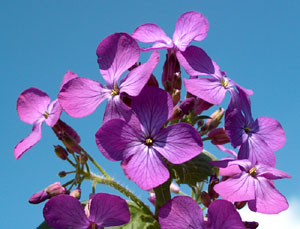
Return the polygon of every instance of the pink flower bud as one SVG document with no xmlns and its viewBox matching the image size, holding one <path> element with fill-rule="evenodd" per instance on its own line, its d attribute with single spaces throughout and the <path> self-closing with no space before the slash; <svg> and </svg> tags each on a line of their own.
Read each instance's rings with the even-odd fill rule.
<svg viewBox="0 0 300 229">
<path fill-rule="evenodd" d="M 225 110 L 222 108 L 220 108 L 217 110 L 210 116 L 211 118 L 206 121 L 205 125 L 201 128 L 201 132 L 203 133 L 207 133 L 209 131 L 218 127 L 218 126 L 221 122 L 222 117 L 224 116 Z"/>
<path fill-rule="evenodd" d="M 204 191 L 202 193 L 201 191 L 200 199 L 201 197 L 201 202 L 202 202 L 204 206 L 208 208 L 211 203 L 211 199 L 208 193 Z"/>
<path fill-rule="evenodd" d="M 181 102 L 179 106 L 182 111 L 184 115 L 187 114 L 193 110 L 195 103 L 195 98 L 193 97 L 189 97 L 191 98 L 187 98 L 182 102 Z"/>
<path fill-rule="evenodd" d="M 151 195 L 148 197 L 148 199 L 155 207 L 156 201 L 156 196 L 154 192 L 150 192 L 149 194 Z"/>
<path fill-rule="evenodd" d="M 74 129 L 67 124 L 61 120 L 59 119 L 56 124 L 52 128 L 55 133 L 59 139 L 63 136 L 66 135 L 72 138 L 76 143 L 80 143 L 81 140 L 80 137 Z"/>
<path fill-rule="evenodd" d="M 179 194 L 180 190 L 179 186 L 176 184 L 175 183 L 171 183 L 170 186 L 170 191 L 176 194 Z"/>
<path fill-rule="evenodd" d="M 176 105 L 173 109 L 173 112 L 170 118 L 169 117 L 169 121 L 178 120 L 182 118 L 183 117 L 183 113 L 179 106 L 180 105 Z"/>
<path fill-rule="evenodd" d="M 58 145 L 56 146 L 54 146 L 56 155 L 61 159 L 64 160 L 66 160 L 68 156 L 68 153 L 62 146 Z"/>
<path fill-rule="evenodd" d="M 49 198 L 49 197 L 48 193 L 43 190 L 39 192 L 32 195 L 29 200 L 29 203 L 34 204 L 38 204 L 44 201 Z"/>
<path fill-rule="evenodd" d="M 208 132 L 208 137 L 212 139 L 211 142 L 212 144 L 217 145 L 222 145 L 230 142 L 230 140 L 227 136 L 225 132 L 225 129 L 223 128 L 216 128 L 218 129 L 214 129 Z"/>
<path fill-rule="evenodd" d="M 64 194 L 66 193 L 66 189 L 62 186 L 61 186 L 60 182 L 56 182 L 56 183 L 49 185 L 46 189 L 45 187 L 45 192 L 46 192 L 52 197 L 60 194 Z"/>
<path fill-rule="evenodd" d="M 212 105 L 213 107 L 213 104 L 206 102 L 206 101 L 199 98 L 197 98 L 195 102 L 194 111 L 195 114 L 201 114 L 204 110 L 208 110 Z"/>
<path fill-rule="evenodd" d="M 169 50 L 167 55 L 166 56 L 166 60 L 163 67 L 162 79 L 162 83 L 164 87 L 167 92 L 172 93 L 174 89 L 181 89 L 181 84 L 179 88 L 179 84 L 177 81 L 179 81 L 180 73 L 180 65 L 177 59 L 176 54 L 173 50 Z M 176 81 L 176 86 L 174 83 Z"/>
<path fill-rule="evenodd" d="M 71 192 L 70 195 L 71 196 L 75 197 L 76 199 L 80 199 L 81 195 L 81 189 L 77 188 Z"/>
<path fill-rule="evenodd" d="M 58 176 L 61 177 L 61 178 L 66 176 L 68 174 L 64 171 L 62 171 L 58 173 Z"/>
</svg>

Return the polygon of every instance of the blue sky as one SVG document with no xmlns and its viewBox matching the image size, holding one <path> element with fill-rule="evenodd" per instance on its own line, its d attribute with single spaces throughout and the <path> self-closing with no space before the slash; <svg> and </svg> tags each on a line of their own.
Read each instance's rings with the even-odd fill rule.
<svg viewBox="0 0 300 229">
<path fill-rule="evenodd" d="M 182 13 L 192 10 L 203 13 L 209 20 L 210 28 L 207 38 L 203 41 L 194 44 L 203 48 L 228 76 L 243 86 L 253 90 L 254 94 L 251 98 L 254 117 L 267 116 L 277 119 L 285 129 L 287 140 L 286 145 L 276 153 L 277 159 L 277 168 L 291 174 L 293 178 L 276 182 L 276 186 L 289 200 L 300 196 L 299 151 L 297 144 L 299 140 L 300 104 L 299 85 L 300 41 L 299 18 L 300 4 L 298 0 L 280 1 L 265 0 L 241 1 L 237 0 L 215 1 L 194 0 L 184 4 L 181 0 L 165 1 L 113 1 L 107 2 L 96 0 L 37 0 L 17 1 L 2 1 L 0 9 L 1 49 L 1 86 L 0 95 L 2 107 L 1 118 L 2 122 L 1 137 L 2 164 L 1 168 L 2 180 L 0 200 L 1 204 L 1 226 L 5 228 L 35 228 L 42 220 L 42 205 L 30 205 L 27 201 L 31 195 L 59 179 L 56 175 L 59 171 L 68 169 L 63 161 L 56 158 L 52 146 L 59 143 L 49 127 L 44 124 L 42 140 L 17 161 L 13 157 L 13 147 L 31 132 L 31 126 L 19 120 L 16 110 L 16 100 L 21 92 L 30 87 L 36 87 L 48 93 L 52 100 L 56 98 L 63 75 L 69 69 L 80 75 L 103 82 L 97 64 L 96 49 L 100 41 L 112 33 L 117 32 L 132 33 L 138 25 L 148 22 L 159 24 L 171 37 L 177 19 Z M 74 127 L 81 136 L 83 147 L 100 162 L 111 175 L 137 192 L 140 197 L 145 199 L 147 194 L 139 191 L 132 182 L 127 182 L 117 162 L 109 162 L 101 155 L 95 144 L 94 135 L 100 126 L 105 105 L 103 103 L 92 115 L 79 119 L 72 118 L 63 113 L 62 119 Z M 155 72 L 159 79 L 165 52 L 161 52 L 161 61 Z M 99 186 L 97 191 L 109 192 L 112 190 Z M 209 147 L 212 153 L 216 151 L 213 147 Z M 88 181 L 84 187 L 90 188 Z"/>
</svg>

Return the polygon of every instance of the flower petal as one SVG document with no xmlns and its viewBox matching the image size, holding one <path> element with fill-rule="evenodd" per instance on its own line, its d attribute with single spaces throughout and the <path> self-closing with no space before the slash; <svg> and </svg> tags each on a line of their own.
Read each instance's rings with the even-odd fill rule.
<svg viewBox="0 0 300 229">
<path fill-rule="evenodd" d="M 51 127 L 53 127 L 57 122 L 60 117 L 62 110 L 62 108 L 58 100 L 59 99 L 56 99 L 49 104 L 48 109 L 49 116 L 45 119 L 46 124 L 50 126 Z"/>
<path fill-rule="evenodd" d="M 90 209 L 90 215 L 89 220 L 97 224 L 98 227 L 106 227 L 117 226 L 125 224 L 129 222 L 130 220 L 130 214 L 129 210 L 128 205 L 125 200 L 118 196 L 104 193 L 97 193 L 92 199 Z"/>
<path fill-rule="evenodd" d="M 263 177 L 260 177 L 255 180 L 255 193 L 256 197 L 255 200 L 250 201 L 249 200 L 248 205 L 251 211 L 258 212 L 266 214 L 276 214 L 287 209 L 289 206 L 287 201 L 285 197 L 280 193 L 277 190 L 274 186 L 270 181 Z"/>
<path fill-rule="evenodd" d="M 58 96 L 59 101 L 63 108 L 70 116 L 80 118 L 78 117 L 83 117 L 88 115 L 92 113 L 97 108 L 99 104 L 109 96 L 110 96 L 111 91 L 98 82 L 88 79 L 89 78 L 78 77 L 67 82 L 59 93 Z"/>
<path fill-rule="evenodd" d="M 150 23 L 146 23 L 136 28 L 132 35 L 133 38 L 141 42 L 147 43 L 151 43 L 156 42 L 157 44 L 161 44 L 158 46 L 161 48 L 171 48 L 173 47 L 173 43 L 172 41 L 165 33 L 160 27 L 155 24 Z"/>
<path fill-rule="evenodd" d="M 258 120 L 257 121 L 259 128 L 258 132 L 256 134 L 261 136 L 270 148 L 274 151 L 278 150 L 284 146 L 286 140 L 285 133 L 283 129 L 278 121 L 272 118 L 268 117 L 260 117 L 256 119 Z"/>
<path fill-rule="evenodd" d="M 19 116 L 22 121 L 28 123 L 28 124 L 32 124 L 42 117 L 43 115 L 47 110 L 47 108 L 50 102 L 50 99 L 48 95 L 44 92 L 36 88 L 31 88 L 27 89 L 21 93 L 17 101 L 17 111 Z"/>
<path fill-rule="evenodd" d="M 169 177 L 169 172 L 164 163 L 158 152 L 146 146 L 144 148 L 140 147 L 139 151 L 136 151 L 134 155 L 130 159 L 125 168 L 126 173 L 129 178 L 137 184 L 140 188 L 144 190 L 148 190 L 158 186 L 166 181 Z"/>
<path fill-rule="evenodd" d="M 251 200 L 255 199 L 255 195 L 254 190 L 255 192 L 254 179 L 248 173 L 244 172 L 241 173 L 230 178 L 217 184 L 214 186 L 214 190 L 224 199 L 232 202 L 237 201 L 242 201 Z"/>
<path fill-rule="evenodd" d="M 43 214 L 46 221 L 49 226 L 59 229 L 69 228 L 80 229 L 86 229 L 89 227 L 90 223 L 84 212 L 83 208 L 80 202 L 75 198 L 71 196 L 62 194 L 57 196 L 52 197 L 45 205 L 43 210 Z"/>
<path fill-rule="evenodd" d="M 191 228 L 206 229 L 203 217 L 203 213 L 201 209 L 197 203 L 191 198 L 187 196 L 177 196 L 165 203 L 159 210 L 158 216 L 160 225 L 162 229 L 171 229 L 169 228 L 184 229 Z"/>
<path fill-rule="evenodd" d="M 129 34 L 125 33 L 115 33 L 105 38 L 102 42 L 101 40 L 96 52 L 98 57 L 98 62 L 101 73 L 109 88 L 113 88 L 114 84 L 118 84 L 117 83 L 121 75 L 138 61 L 140 53 L 139 47 L 137 43 Z"/>
<path fill-rule="evenodd" d="M 177 21 L 175 28 L 175 31 L 173 35 L 173 41 L 176 46 L 180 51 L 184 51 L 187 46 L 194 40 L 199 41 L 203 40 L 206 36 L 209 28 L 208 21 L 201 13 L 200 13 L 192 11 L 185 13 L 181 15 Z"/>
<path fill-rule="evenodd" d="M 225 200 L 218 199 L 213 202 L 209 206 L 207 214 L 208 220 L 208 224 L 207 222 L 208 229 L 244 229 L 245 227 L 239 214 L 232 203 Z"/>
<path fill-rule="evenodd" d="M 288 174 L 282 171 L 272 167 L 263 164 L 259 164 L 255 166 L 257 170 L 257 176 L 260 176 L 265 178 L 269 180 L 279 179 L 286 178 L 290 178 L 292 177 Z"/>
<path fill-rule="evenodd" d="M 209 75 L 214 75 L 216 71 L 215 67 L 218 65 L 214 65 L 214 63 L 204 50 L 198 47 L 194 46 L 189 46 L 184 52 L 178 51 L 176 53 L 177 58 L 180 63 L 184 69 L 190 76 Z"/>
<path fill-rule="evenodd" d="M 144 129 L 145 134 L 154 136 L 155 134 L 171 116 L 173 111 L 173 104 L 171 96 L 165 91 L 161 89 L 154 87 L 149 86 L 145 86 L 144 88 L 138 96 L 133 98 L 131 105 Z"/>
<path fill-rule="evenodd" d="M 139 95 L 140 92 L 148 81 L 159 60 L 159 53 L 156 51 L 152 53 L 152 54 L 147 62 L 141 65 L 134 69 L 125 76 L 120 85 L 120 93 L 125 92 L 131 96 L 135 96 Z"/>
<path fill-rule="evenodd" d="M 154 138 L 154 143 L 153 147 L 160 153 L 169 161 L 174 164 L 180 164 L 185 162 L 200 154 L 203 149 L 203 144 L 200 136 L 198 132 L 190 124 L 184 123 L 177 123 L 179 124 L 174 124 L 167 127 L 161 130 Z"/>
<path fill-rule="evenodd" d="M 95 136 L 96 138 L 96 143 L 99 149 L 108 160 L 116 161 L 123 160 L 131 154 L 135 153 L 135 148 L 143 144 L 138 140 L 137 135 L 131 127 L 124 121 L 120 119 L 113 119 L 104 123 L 101 127 L 97 132 Z M 127 153 L 131 153 L 128 156 Z"/>
<path fill-rule="evenodd" d="M 121 119 L 126 121 L 130 120 L 130 118 L 132 114 L 130 107 L 129 107 L 121 100 L 119 95 L 114 95 L 116 96 L 111 96 L 109 97 L 107 102 L 103 119 L 103 122 L 105 122 L 112 119 Z"/>
<path fill-rule="evenodd" d="M 78 76 L 77 74 L 72 72 L 73 71 L 68 70 L 65 74 L 63 78 L 62 82 L 60 86 L 60 91 L 64 85 L 65 84 L 69 81 L 73 79 L 78 77 Z"/>
<path fill-rule="evenodd" d="M 18 159 L 28 150 L 33 146 L 41 139 L 42 133 L 42 124 L 45 119 L 42 117 L 34 123 L 32 130 L 32 132 L 25 138 L 22 141 L 18 143 L 14 149 L 14 155 L 16 159 Z"/>
<path fill-rule="evenodd" d="M 184 79 L 184 84 L 188 92 L 210 103 L 218 105 L 222 102 L 225 96 L 227 90 L 223 87 L 218 79 L 212 78 L 200 78 L 196 79 Z"/>
</svg>

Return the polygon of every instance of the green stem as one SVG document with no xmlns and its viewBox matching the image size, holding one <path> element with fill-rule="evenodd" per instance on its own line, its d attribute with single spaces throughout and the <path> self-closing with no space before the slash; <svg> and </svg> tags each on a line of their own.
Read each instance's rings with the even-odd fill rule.
<svg viewBox="0 0 300 229">
<path fill-rule="evenodd" d="M 76 165 L 68 158 L 65 159 L 74 167 L 76 167 Z"/>
<path fill-rule="evenodd" d="M 139 206 L 146 214 L 150 215 L 154 216 L 153 215 L 148 206 L 147 206 L 137 197 L 130 191 L 115 181 L 110 178 L 105 178 L 97 176 L 98 175 L 83 173 L 85 174 L 83 174 L 85 178 L 97 183 L 107 185 L 117 190 L 129 198 Z"/>
<path fill-rule="evenodd" d="M 202 138 L 202 141 L 211 140 L 213 138 L 207 137 L 206 138 Z"/>
</svg>

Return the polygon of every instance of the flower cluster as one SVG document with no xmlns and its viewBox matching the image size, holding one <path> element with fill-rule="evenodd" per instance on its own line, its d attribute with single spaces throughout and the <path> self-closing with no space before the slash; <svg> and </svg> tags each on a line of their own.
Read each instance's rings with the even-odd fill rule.
<svg viewBox="0 0 300 229">
<path fill-rule="evenodd" d="M 149 23 L 139 26 L 131 35 L 126 33 L 114 33 L 101 41 L 96 51 L 99 68 L 106 85 L 88 78 L 80 77 L 70 71 L 65 74 L 56 100 L 52 102 L 46 93 L 36 88 L 30 88 L 22 92 L 17 102 L 17 110 L 21 120 L 33 125 L 32 133 L 16 146 L 14 152 L 16 160 L 41 139 L 41 129 L 43 122 L 50 126 L 64 146 L 55 146 L 56 155 L 71 164 L 75 170 L 59 172 L 59 176 L 64 177 L 72 173 L 76 176 L 65 184 L 56 183 L 30 197 L 30 203 L 39 203 L 50 198 L 44 208 L 44 216 L 47 224 L 55 228 L 101 228 L 126 224 L 137 225 L 141 228 L 149 223 L 156 228 L 255 228 L 259 225 L 255 222 L 243 222 L 238 212 L 248 201 L 249 210 L 269 214 L 279 213 L 289 207 L 285 197 L 277 191 L 272 180 L 291 176 L 275 168 L 276 160 L 274 152 L 282 148 L 285 142 L 285 134 L 279 122 L 270 117 L 260 117 L 254 120 L 252 116 L 250 99 L 253 91 L 243 87 L 230 78 L 201 48 L 191 45 L 191 41 L 202 41 L 206 36 L 209 28 L 207 19 L 200 13 L 192 11 L 181 15 L 177 21 L 172 39 L 157 25 Z M 119 161 L 126 177 L 135 183 L 140 189 L 150 191 L 151 201 L 155 206 L 155 213 L 130 191 L 112 179 L 105 171 L 80 145 L 81 139 L 74 129 L 60 119 L 60 115 L 63 110 L 72 117 L 80 118 L 91 114 L 106 98 L 107 101 L 102 125 L 94 136 L 99 150 L 108 160 Z M 79 201 L 81 184 L 85 179 L 93 182 L 91 199 L 85 204 L 85 210 Z M 217 147 L 232 156 L 218 160 L 204 149 L 204 143 L 208 139 Z M 98 183 L 109 185 L 132 200 L 127 202 L 118 196 L 102 193 L 94 194 Z M 162 89 L 153 72 L 159 62 L 160 55 L 158 50 L 167 49 L 161 80 Z M 227 92 L 230 96 L 230 102 L 226 109 L 220 107 L 210 116 L 201 114 L 213 106 L 221 104 Z M 191 189 L 191 197 L 186 196 L 172 181 L 176 181 L 178 185 L 187 184 Z M 148 60 L 143 64 L 139 63 L 140 52 L 152 52 Z M 104 175 L 99 177 L 90 171 L 89 161 Z M 152 47 L 140 48 L 138 43 L 153 43 Z M 227 143 L 238 149 L 238 153 L 225 147 Z M 182 80 L 182 67 L 189 77 Z M 200 205 L 207 209 L 207 214 L 204 218 Z M 207 192 L 203 190 L 205 182 L 209 182 Z M 170 190 L 179 195 L 172 198 Z M 224 126 L 219 128 L 224 115 Z M 77 188 L 71 193 L 73 187 Z M 221 195 L 222 200 L 217 199 Z"/>
</svg>

